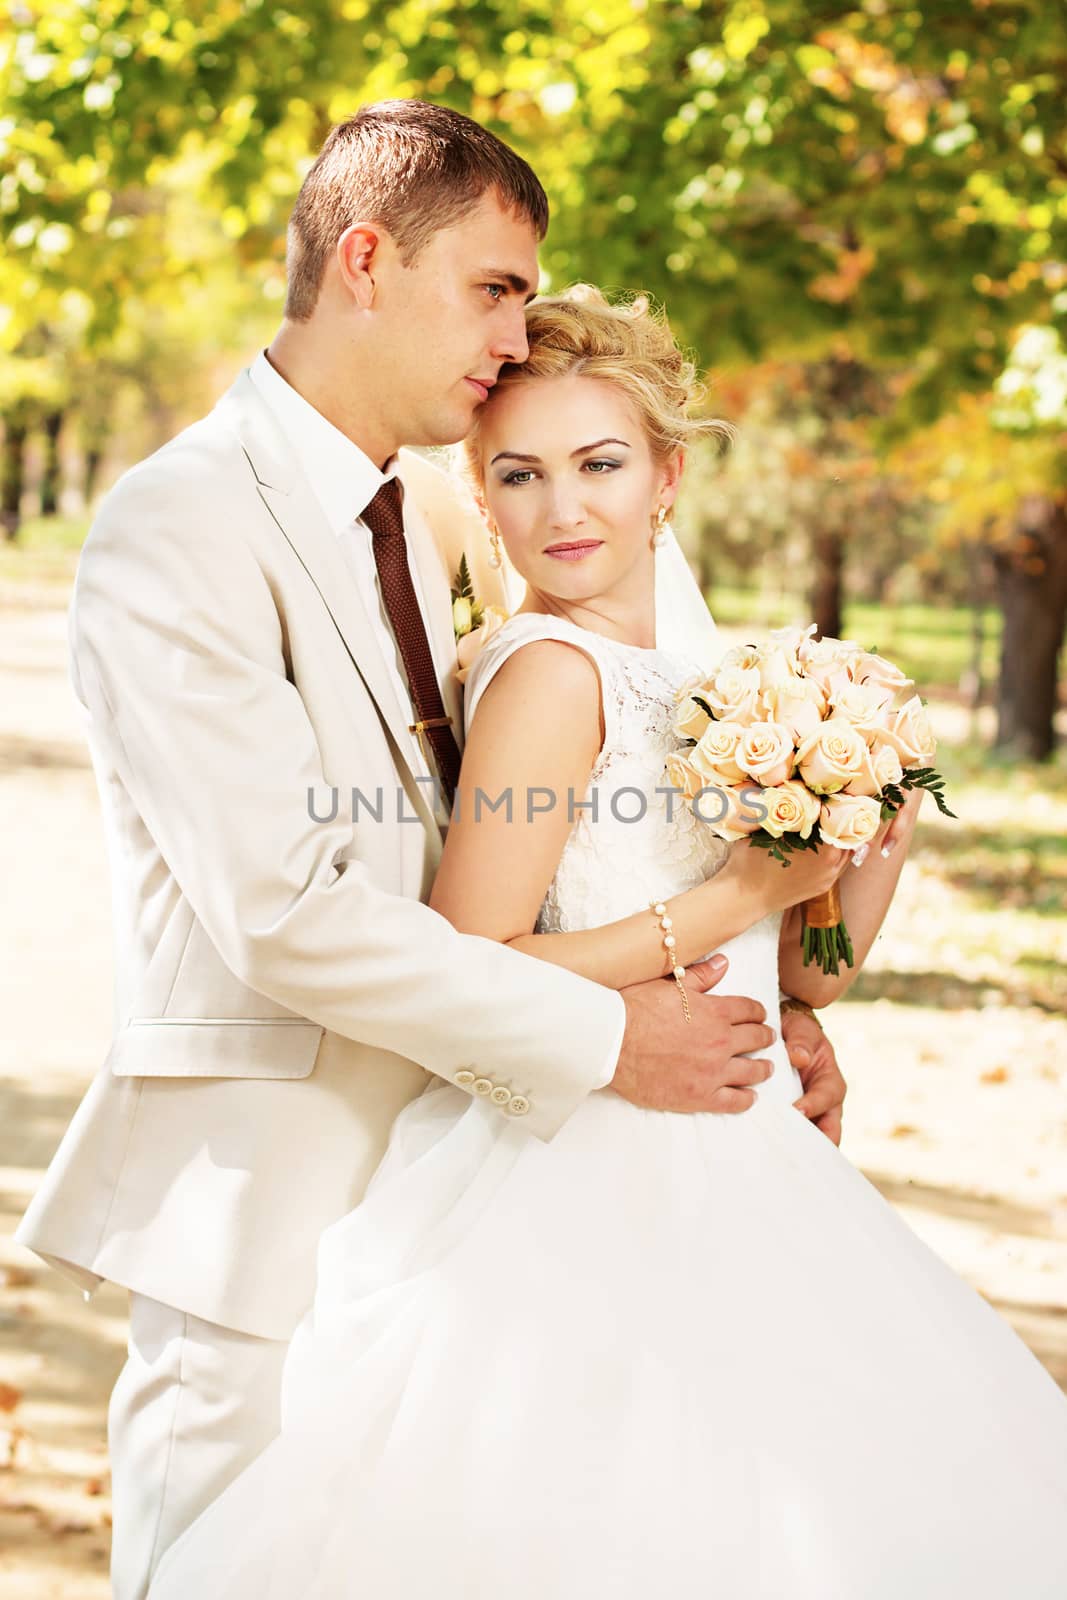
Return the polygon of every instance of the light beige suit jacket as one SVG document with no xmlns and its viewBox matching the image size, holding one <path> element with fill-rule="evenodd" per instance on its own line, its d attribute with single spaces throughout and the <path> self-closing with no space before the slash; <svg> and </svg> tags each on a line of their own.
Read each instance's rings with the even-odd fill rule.
<svg viewBox="0 0 1067 1600">
<path fill-rule="evenodd" d="M 262 1336 L 286 1338 L 312 1298 L 318 1234 L 357 1202 L 381 1156 L 395 1115 L 437 1075 L 478 1093 L 534 1136 L 549 1139 L 590 1091 L 610 1076 L 625 1013 L 619 995 L 487 940 L 461 935 L 423 904 L 441 851 L 439 830 L 403 754 L 410 708 L 399 707 L 366 608 L 312 490 L 246 373 L 208 416 L 125 476 L 106 499 L 81 556 L 71 613 L 72 682 L 85 708 L 112 869 L 118 1014 L 113 1042 L 18 1232 L 21 1241 L 89 1287 L 106 1278 L 211 1321 Z M 471 528 L 443 473 L 404 451 L 405 512 L 441 660 L 453 657 L 448 579 Z M 352 787 L 371 800 L 383 789 L 380 823 L 364 808 L 353 822 Z M 445 703 L 459 725 L 458 690 L 448 682 Z M 438 523 L 443 552 L 419 507 Z"/>
</svg>

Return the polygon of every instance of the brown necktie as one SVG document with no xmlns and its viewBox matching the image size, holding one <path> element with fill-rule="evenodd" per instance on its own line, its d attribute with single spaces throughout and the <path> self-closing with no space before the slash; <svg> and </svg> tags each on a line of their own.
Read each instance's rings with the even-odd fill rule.
<svg viewBox="0 0 1067 1600">
<path fill-rule="evenodd" d="M 417 719 L 412 730 L 424 734 L 434 754 L 442 787 L 451 806 L 458 780 L 460 767 L 460 753 L 442 701 L 431 652 L 408 565 L 399 483 L 395 478 L 385 482 L 361 515 L 372 531 L 373 551 L 387 613 L 401 654 Z"/>
</svg>

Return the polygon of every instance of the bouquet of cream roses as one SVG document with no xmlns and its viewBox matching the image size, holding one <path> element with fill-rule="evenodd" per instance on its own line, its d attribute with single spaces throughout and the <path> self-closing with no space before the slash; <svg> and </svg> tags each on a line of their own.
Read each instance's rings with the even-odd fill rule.
<svg viewBox="0 0 1067 1600">
<path fill-rule="evenodd" d="M 674 727 L 681 748 L 667 760 L 667 781 L 694 803 L 698 815 L 725 841 L 747 838 L 787 866 L 792 852 L 826 843 L 851 852 L 871 843 L 883 822 L 902 806 L 906 789 L 929 789 L 942 813 L 952 816 L 943 797 L 943 780 L 930 764 L 936 747 L 927 712 L 911 681 L 887 659 L 852 642 L 829 637 L 815 640 L 815 624 L 803 630 L 778 629 L 765 645 L 731 649 L 711 677 L 688 683 L 679 692 Z M 841 960 L 851 967 L 853 955 L 836 888 L 804 904 L 803 952 L 806 965 L 816 961 L 826 973 L 837 974 Z"/>
</svg>

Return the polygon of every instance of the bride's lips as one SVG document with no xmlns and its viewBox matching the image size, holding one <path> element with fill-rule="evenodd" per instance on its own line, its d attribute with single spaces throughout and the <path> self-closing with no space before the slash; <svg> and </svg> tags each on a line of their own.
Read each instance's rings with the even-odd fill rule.
<svg viewBox="0 0 1067 1600">
<path fill-rule="evenodd" d="M 604 541 L 596 540 L 581 540 L 583 541 L 562 542 L 546 548 L 543 553 L 558 560 L 576 561 L 582 559 L 601 547 Z"/>
<path fill-rule="evenodd" d="M 468 376 L 464 379 L 477 392 L 479 399 L 484 401 L 488 399 L 489 392 L 496 380 L 481 380 Z"/>
</svg>

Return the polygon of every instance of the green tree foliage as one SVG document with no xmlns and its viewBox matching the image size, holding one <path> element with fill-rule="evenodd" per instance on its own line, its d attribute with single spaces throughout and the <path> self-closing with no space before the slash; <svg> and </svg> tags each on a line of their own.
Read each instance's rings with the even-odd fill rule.
<svg viewBox="0 0 1067 1600">
<path fill-rule="evenodd" d="M 89 358 L 138 324 L 213 287 L 239 322 L 277 308 L 284 281 L 283 222 L 304 170 L 330 124 L 373 98 L 418 95 L 463 109 L 499 132 L 536 164 L 554 203 L 554 223 L 542 257 L 552 284 L 585 276 L 606 286 L 651 289 L 703 363 L 726 375 L 756 361 L 789 364 L 815 374 L 845 364 L 880 374 L 894 403 L 869 419 L 870 445 L 901 440 L 957 411 L 961 395 L 1000 392 L 1001 415 L 1011 409 L 1003 375 L 1021 329 L 1060 332 L 1067 317 L 1067 39 L 1061 5 L 1035 0 L 533 0 L 521 9 L 504 0 L 171 0 L 17 0 L 0 54 L 0 209 L 7 246 L 0 261 L 0 347 L 29 364 L 48 359 L 74 328 Z M 984 479 L 963 473 L 976 498 L 1033 497 L 1035 471 L 1051 508 L 1064 502 L 1049 440 L 1060 425 L 1037 419 L 1034 444 L 1014 443 Z M 1026 489 L 1003 468 L 1025 460 Z M 988 517 L 977 514 L 971 536 L 988 534 Z"/>
<path fill-rule="evenodd" d="M 309 156 L 330 121 L 369 97 L 418 93 L 468 110 L 504 133 L 538 164 L 557 206 L 546 262 L 556 281 L 581 275 L 618 285 L 644 285 L 662 297 L 706 360 L 823 352 L 837 336 L 864 362 L 920 363 L 912 406 L 931 417 L 958 387 L 989 387 L 1017 325 L 1062 315 L 1067 301 L 1067 106 L 1061 89 L 1067 52 L 1060 9 L 1037 0 L 869 0 L 853 7 L 782 0 L 733 0 L 729 3 L 539 0 L 519 11 L 500 0 L 467 4 L 318 0 L 292 7 L 263 0 L 106 0 L 90 9 L 73 0 L 40 0 L 20 11 L 5 73 L 10 113 L 0 185 L 13 254 L 44 283 L 93 282 L 104 297 L 147 263 L 122 260 L 122 239 L 152 239 L 154 194 L 165 172 L 180 161 L 190 180 L 220 195 L 225 228 L 259 257 L 260 229 L 273 235 Z"/>
</svg>

